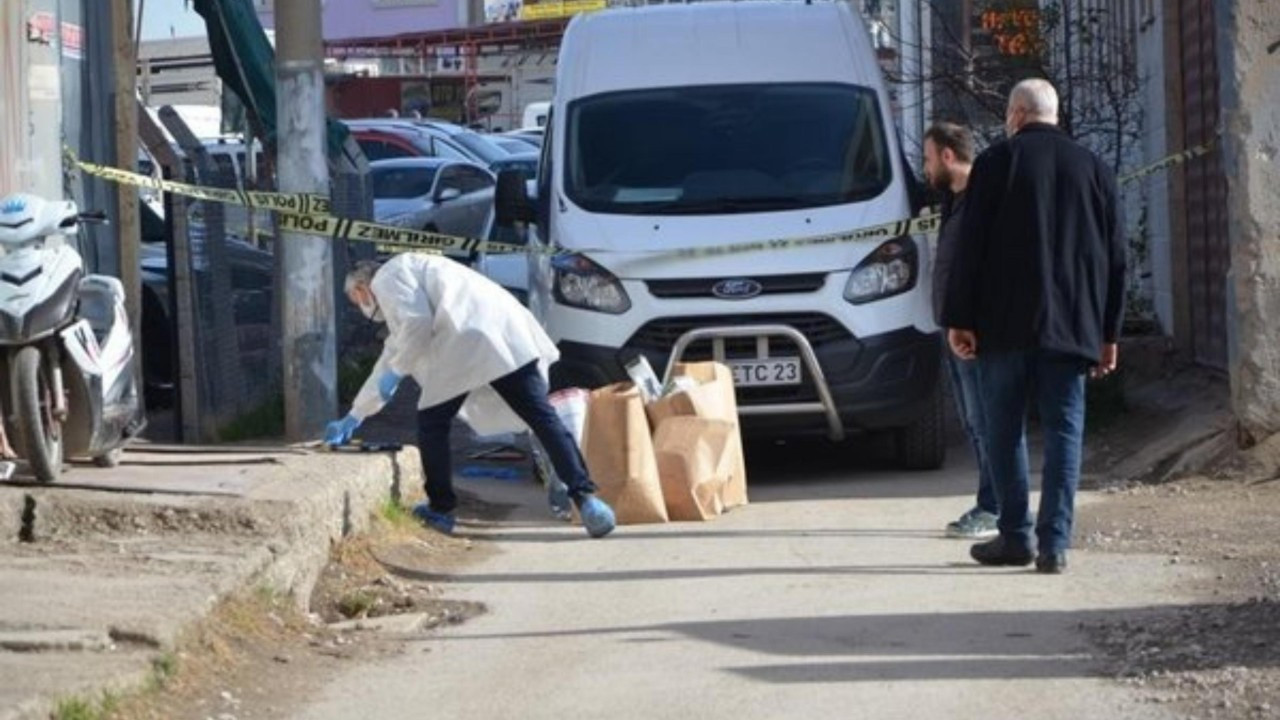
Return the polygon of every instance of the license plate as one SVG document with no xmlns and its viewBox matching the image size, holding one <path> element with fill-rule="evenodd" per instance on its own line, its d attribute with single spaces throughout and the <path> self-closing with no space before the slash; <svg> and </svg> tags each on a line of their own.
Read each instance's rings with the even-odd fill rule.
<svg viewBox="0 0 1280 720">
<path fill-rule="evenodd" d="M 743 387 L 781 386 L 802 384 L 801 362 L 799 358 L 777 358 L 760 360 L 736 360 L 727 362 L 733 373 L 735 385 Z"/>
</svg>

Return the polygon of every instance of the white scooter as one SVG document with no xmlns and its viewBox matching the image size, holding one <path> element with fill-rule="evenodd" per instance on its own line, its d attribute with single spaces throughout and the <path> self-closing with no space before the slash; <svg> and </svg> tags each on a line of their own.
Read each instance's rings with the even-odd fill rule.
<svg viewBox="0 0 1280 720">
<path fill-rule="evenodd" d="M 124 303 L 124 291 L 119 279 L 84 273 L 83 260 L 71 240 L 76 237 L 81 220 L 102 220 L 100 216 L 82 215 L 73 201 L 48 201 L 32 195 L 17 194 L 0 199 L 0 399 L 6 428 L 15 450 L 26 459 L 37 481 L 49 483 L 59 478 L 65 458 L 89 458 L 102 467 L 118 464 L 124 444 L 145 425 L 137 386 L 136 355 Z"/>
</svg>

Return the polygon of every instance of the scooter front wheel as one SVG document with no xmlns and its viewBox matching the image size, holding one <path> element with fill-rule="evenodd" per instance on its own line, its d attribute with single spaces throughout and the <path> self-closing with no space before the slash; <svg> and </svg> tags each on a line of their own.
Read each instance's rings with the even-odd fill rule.
<svg viewBox="0 0 1280 720">
<path fill-rule="evenodd" d="M 42 367 L 40 350 L 29 345 L 19 350 L 11 367 L 11 382 L 18 421 L 16 430 L 19 448 L 38 481 L 48 483 L 56 481 L 61 474 L 63 457 L 61 423 L 54 415 L 53 383 L 48 371 Z"/>
</svg>

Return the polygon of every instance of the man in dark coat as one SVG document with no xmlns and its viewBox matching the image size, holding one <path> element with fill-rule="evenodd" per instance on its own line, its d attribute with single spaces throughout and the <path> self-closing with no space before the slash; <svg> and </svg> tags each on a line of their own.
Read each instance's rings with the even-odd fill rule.
<svg viewBox="0 0 1280 720">
<path fill-rule="evenodd" d="M 1023 566 L 1035 561 L 1039 572 L 1062 573 L 1070 540 L 1083 443 L 1086 375 L 1101 377 L 1115 370 L 1126 275 L 1125 247 L 1120 202 L 1114 173 L 1103 161 L 1057 128 L 1058 94 L 1048 82 L 1036 79 L 1021 82 L 1012 91 L 1005 121 L 1008 138 L 983 152 L 974 163 L 956 256 L 949 279 L 942 317 L 953 353 L 964 359 L 976 359 L 985 412 L 987 457 L 1000 500 L 999 537 L 973 546 L 971 556 L 981 564 Z M 1036 401 L 1045 436 L 1042 494 L 1033 543 L 1025 433 L 1027 401 Z"/>
</svg>

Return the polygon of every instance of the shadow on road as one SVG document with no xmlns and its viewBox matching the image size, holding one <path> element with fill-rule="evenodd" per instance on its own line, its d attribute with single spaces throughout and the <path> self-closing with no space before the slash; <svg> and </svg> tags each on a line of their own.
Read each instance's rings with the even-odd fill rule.
<svg viewBox="0 0 1280 720">
<path fill-rule="evenodd" d="M 637 529 L 643 526 L 627 526 L 624 531 L 610 537 L 610 542 L 625 542 L 663 540 L 685 541 L 690 540 L 741 539 L 862 538 L 876 538 L 918 540 L 936 540 L 940 535 L 939 531 L 878 528 L 866 528 L 827 530 L 719 530 L 711 523 L 683 523 L 664 527 L 688 527 L 688 531 L 648 530 Z M 541 543 L 581 542 L 581 538 L 578 532 L 567 534 L 532 531 L 506 530 L 510 526 L 504 523 L 501 530 L 476 536 L 474 540 L 488 542 L 518 542 Z M 523 527 L 545 527 L 545 524 L 530 524 Z"/>
<path fill-rule="evenodd" d="M 1076 631 L 1121 627 L 1146 626 L 1171 617 L 1239 613 L 1239 607 L 1217 604 L 1191 604 L 1187 605 L 1086 610 L 852 615 L 822 617 L 727 620 L 547 632 L 496 634 L 448 634 L 429 641 L 456 643 L 595 636 L 606 642 L 645 644 L 692 640 L 730 647 L 765 657 L 787 658 L 801 661 L 727 667 L 721 670 L 762 682 L 782 684 L 883 681 L 888 680 L 1041 679 L 1097 676 L 1104 673 L 1103 656 Z M 1179 637 L 1162 637 L 1169 670 L 1210 670 L 1229 667 L 1280 667 L 1280 654 L 1255 652 L 1246 647 L 1207 654 L 1178 652 Z"/>
<path fill-rule="evenodd" d="M 734 577 L 792 576 L 799 577 L 813 576 L 900 575 L 924 576 L 929 575 L 957 575 L 966 576 L 1008 574 L 1007 570 L 984 568 L 973 563 L 893 565 L 779 566 L 775 567 L 755 566 L 712 568 L 677 568 L 584 572 L 550 572 L 469 574 L 441 573 L 403 566 L 383 561 L 383 565 L 391 572 L 406 579 L 435 583 L 460 583 L 468 585 L 490 583 L 526 583 L 643 582 L 718 579 Z"/>
</svg>

